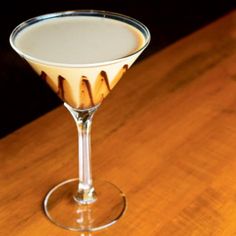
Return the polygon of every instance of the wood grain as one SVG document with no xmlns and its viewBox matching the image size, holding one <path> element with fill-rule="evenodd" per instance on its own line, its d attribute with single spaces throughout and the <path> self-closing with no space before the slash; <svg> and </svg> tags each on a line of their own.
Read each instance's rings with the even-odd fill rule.
<svg viewBox="0 0 236 236">
<path fill-rule="evenodd" d="M 216 22 L 185 38 L 131 68 L 104 102 L 95 116 L 92 134 L 92 157 L 94 178 L 109 180 L 117 185 L 126 193 L 128 200 L 128 210 L 123 218 L 115 225 L 105 230 L 91 234 L 70 232 L 57 227 L 48 221 L 42 210 L 42 202 L 49 189 L 61 181 L 76 176 L 77 156 L 76 128 L 68 112 L 62 106 L 8 136 L 0 141 L 0 193 L 0 235 L 8 236 L 75 235 L 129 236 L 133 235 L 162 236 L 236 236 L 236 36 L 236 10 Z"/>
</svg>

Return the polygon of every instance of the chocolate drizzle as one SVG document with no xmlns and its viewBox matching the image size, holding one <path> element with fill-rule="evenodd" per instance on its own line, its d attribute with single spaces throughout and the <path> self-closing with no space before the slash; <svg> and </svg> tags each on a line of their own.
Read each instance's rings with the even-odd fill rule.
<svg viewBox="0 0 236 236">
<path fill-rule="evenodd" d="M 117 83 L 122 77 L 128 69 L 128 65 L 126 63 L 117 74 L 115 78 L 113 79 L 111 84 L 110 87 L 112 90 L 114 87 Z"/>
<path fill-rule="evenodd" d="M 43 70 L 40 76 L 43 80 L 49 84 L 61 99 L 65 101 L 73 107 L 82 109 L 92 107 L 102 102 L 103 99 L 105 98 L 128 69 L 128 65 L 126 63 L 120 70 L 114 78 L 113 78 L 110 83 L 106 71 L 102 70 L 98 75 L 92 87 L 91 83 L 86 76 L 82 76 L 80 81 L 79 88 L 79 98 L 73 98 L 70 90 L 70 86 L 69 82 L 65 78 L 60 75 L 57 78 L 57 87 L 52 86 L 52 78 L 51 80 Z"/>
<path fill-rule="evenodd" d="M 86 76 L 82 76 L 82 78 L 80 86 L 80 93 L 81 107 L 84 108 L 90 106 L 94 106 L 94 103 L 92 93 L 91 86 Z"/>
<path fill-rule="evenodd" d="M 65 99 L 64 84 L 65 78 L 60 75 L 58 77 L 58 89 L 57 94 L 60 98 L 64 100 Z"/>
<path fill-rule="evenodd" d="M 128 69 L 128 65 L 126 63 L 123 67 L 125 73 Z"/>
<path fill-rule="evenodd" d="M 100 74 L 103 79 L 105 82 L 106 86 L 109 91 L 111 91 L 111 90 L 109 82 L 107 75 L 108 74 L 104 71 L 101 71 Z"/>
<path fill-rule="evenodd" d="M 43 81 L 47 82 L 47 74 L 43 71 L 41 71 L 41 75 L 40 76 Z"/>
<path fill-rule="evenodd" d="M 98 75 L 94 84 L 93 91 L 93 100 L 95 104 L 101 103 L 102 101 L 107 95 L 110 91 L 111 90 L 110 87 L 109 81 L 107 75 L 105 71 L 101 71 Z"/>
<path fill-rule="evenodd" d="M 128 65 L 126 64 L 125 64 L 122 69 L 121 73 L 123 73 L 119 76 L 122 76 L 120 78 L 123 76 L 128 69 Z"/>
</svg>

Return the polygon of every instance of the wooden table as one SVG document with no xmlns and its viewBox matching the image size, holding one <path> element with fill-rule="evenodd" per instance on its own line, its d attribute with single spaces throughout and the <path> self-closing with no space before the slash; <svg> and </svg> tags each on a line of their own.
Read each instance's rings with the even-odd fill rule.
<svg viewBox="0 0 236 236">
<path fill-rule="evenodd" d="M 182 236 L 229 236 L 236 235 L 236 10 L 216 22 L 185 38 L 131 68 L 110 96 L 105 100 L 95 117 L 92 135 L 93 167 L 94 178 L 110 180 L 118 186 L 126 193 L 128 200 L 128 209 L 124 217 L 116 224 L 105 230 L 91 234 L 70 232 L 57 227 L 47 220 L 42 209 L 42 201 L 50 188 L 61 181 L 77 176 L 77 141 L 75 124 L 64 107 L 60 107 L 10 135 L 0 141 L 0 236 L 12 235 L 17 236 L 77 235 L 128 236 L 134 235 Z"/>
</svg>

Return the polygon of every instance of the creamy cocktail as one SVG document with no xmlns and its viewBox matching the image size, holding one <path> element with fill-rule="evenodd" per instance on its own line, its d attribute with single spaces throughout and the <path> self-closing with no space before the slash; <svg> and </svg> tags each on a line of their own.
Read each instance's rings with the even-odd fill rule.
<svg viewBox="0 0 236 236">
<path fill-rule="evenodd" d="M 128 57 L 142 48 L 146 42 L 144 36 L 138 29 L 131 25 L 114 19 L 96 16 L 66 16 L 62 18 L 54 18 L 47 20 L 41 21 L 26 28 L 19 33 L 15 40 L 14 45 L 26 58 L 30 64 L 62 99 L 67 103 L 73 107 L 82 109 L 92 107 L 100 103 L 107 95 L 138 56 L 138 54 Z M 96 64 L 107 62 L 101 65 Z"/>
<path fill-rule="evenodd" d="M 49 191 L 44 202 L 44 209 L 46 214 L 52 222 L 66 229 L 78 231 L 93 231 L 104 228 L 113 224 L 124 214 L 126 207 L 126 199 L 124 194 L 114 185 L 106 181 L 93 181 L 90 160 L 90 132 L 93 115 L 102 101 L 109 93 L 127 70 L 147 46 L 150 40 L 150 33 L 144 25 L 136 20 L 126 16 L 110 12 L 90 10 L 72 11 L 49 14 L 30 19 L 17 26 L 11 35 L 10 42 L 13 48 L 21 55 L 64 102 L 65 106 L 69 111 L 74 119 L 78 130 L 79 143 L 79 178 L 67 180 L 57 185 Z"/>
</svg>

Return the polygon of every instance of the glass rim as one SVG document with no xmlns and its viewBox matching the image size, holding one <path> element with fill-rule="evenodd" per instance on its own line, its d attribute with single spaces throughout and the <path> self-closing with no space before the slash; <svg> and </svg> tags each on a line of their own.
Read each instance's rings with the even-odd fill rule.
<svg viewBox="0 0 236 236">
<path fill-rule="evenodd" d="M 98 10 L 94 10 L 79 10 L 63 11 L 45 14 L 34 17 L 24 21 L 14 28 L 11 34 L 9 39 L 11 47 L 22 57 L 27 60 L 38 63 L 51 66 L 60 67 L 74 68 L 103 66 L 112 64 L 117 63 L 121 61 L 137 54 L 145 49 L 148 45 L 150 41 L 151 37 L 150 33 L 148 29 L 144 24 L 137 20 L 131 17 L 118 13 L 108 11 Z M 45 60 L 39 59 L 35 57 L 29 55 L 18 48 L 15 44 L 15 40 L 18 34 L 27 27 L 34 24 L 42 21 L 59 17 L 72 16 L 76 16 L 76 15 L 100 17 L 117 20 L 125 23 L 130 25 L 134 27 L 141 32 L 144 37 L 145 42 L 143 46 L 137 50 L 129 54 L 119 58 L 108 61 L 99 62 L 93 63 L 64 63 L 52 62 Z"/>
</svg>

